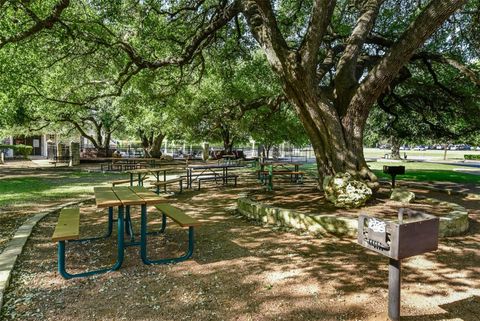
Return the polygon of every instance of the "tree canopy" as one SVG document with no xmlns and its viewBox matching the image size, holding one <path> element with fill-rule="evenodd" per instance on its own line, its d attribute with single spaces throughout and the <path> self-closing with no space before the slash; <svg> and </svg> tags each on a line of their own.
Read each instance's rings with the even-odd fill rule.
<svg viewBox="0 0 480 321">
<path fill-rule="evenodd" d="M 377 179 L 366 165 L 363 155 L 363 140 L 366 121 L 373 107 L 377 105 L 390 114 L 416 117 L 436 132 L 448 128 L 455 135 L 465 135 L 477 124 L 462 116 L 478 111 L 477 97 L 480 83 L 478 66 L 479 44 L 479 2 L 475 0 L 341 0 L 275 1 L 253 0 L 177 0 L 168 2 L 123 0 L 67 1 L 7 1 L 0 1 L 0 45 L 2 112 L 20 122 L 59 119 L 72 113 L 78 118 L 85 112 L 99 116 L 104 113 L 117 122 L 126 114 L 127 120 L 144 125 L 150 138 L 158 134 L 159 123 L 184 120 L 200 133 L 218 136 L 213 129 L 226 124 L 235 129 L 249 128 L 233 122 L 253 120 L 246 111 L 275 109 L 273 105 L 287 104 L 294 110 L 314 149 L 320 177 L 346 171 L 373 182 Z M 455 110 L 456 119 L 447 117 Z M 436 99 L 439 93 L 445 100 Z"/>
</svg>

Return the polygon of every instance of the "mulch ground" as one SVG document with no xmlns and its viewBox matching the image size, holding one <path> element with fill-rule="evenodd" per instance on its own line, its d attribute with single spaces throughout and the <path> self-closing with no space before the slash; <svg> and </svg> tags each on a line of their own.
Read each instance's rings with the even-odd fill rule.
<svg viewBox="0 0 480 321">
<path fill-rule="evenodd" d="M 14 276 L 6 296 L 6 304 L 0 314 L 0 319 L 11 320 L 244 320 L 382 320 L 386 319 L 388 260 L 357 245 L 355 239 L 330 236 L 316 237 L 301 233 L 265 227 L 236 215 L 235 208 L 236 200 L 242 192 L 258 191 L 260 187 L 253 178 L 242 176 L 239 180 L 241 186 L 224 188 L 206 184 L 201 191 L 186 192 L 168 198 L 168 202 L 184 209 L 186 213 L 204 222 L 196 231 L 196 247 L 193 259 L 174 265 L 145 266 L 141 263 L 137 247 L 126 249 L 124 265 L 119 271 L 93 277 L 74 280 L 63 280 L 56 271 L 56 245 L 50 241 L 58 213 L 50 215 L 40 222 L 34 231 L 14 271 Z M 426 196 L 457 202 L 470 209 L 471 227 L 467 235 L 440 240 L 440 247 L 438 251 L 403 261 L 402 308 L 403 320 L 480 320 L 480 207 L 478 203 L 438 193 L 419 191 Z M 67 269 L 72 272 L 111 265 L 115 258 L 116 241 L 114 236 L 107 241 L 67 245 Z M 186 245 L 186 231 L 170 223 L 166 235 L 149 238 L 149 257 L 157 258 L 181 254 Z M 82 206 L 82 236 L 98 235 L 105 231 L 106 211 L 97 211 L 93 203 L 87 203 Z M 295 186 L 281 184 L 275 194 L 290 193 L 293 199 L 307 193 Z M 158 217 L 152 209 L 149 228 L 153 230 L 159 226 Z M 302 188 L 318 196 L 313 186 L 307 183 Z M 138 230 L 138 211 L 133 213 L 134 223 Z"/>
<path fill-rule="evenodd" d="M 353 209 L 339 209 L 327 201 L 323 193 L 319 193 L 316 187 L 312 184 L 298 185 L 294 191 L 292 188 L 278 188 L 273 192 L 267 192 L 263 190 L 257 190 L 249 194 L 249 197 L 259 202 L 276 207 L 292 209 L 298 212 L 311 215 L 333 214 L 344 217 L 356 218 L 361 214 L 366 214 L 378 217 L 397 217 L 399 209 L 405 206 L 400 202 L 389 200 L 390 188 L 383 187 L 369 199 L 364 207 Z M 426 196 L 419 193 L 420 198 L 407 206 L 411 209 L 428 213 L 434 213 L 438 216 L 446 215 L 453 210 L 447 204 L 430 204 L 423 200 Z"/>
</svg>

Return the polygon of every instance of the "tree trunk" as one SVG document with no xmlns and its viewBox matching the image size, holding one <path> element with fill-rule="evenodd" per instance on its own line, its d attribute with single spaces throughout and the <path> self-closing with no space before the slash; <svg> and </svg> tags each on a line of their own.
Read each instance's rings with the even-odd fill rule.
<svg viewBox="0 0 480 321">
<path fill-rule="evenodd" d="M 348 119 L 348 121 L 341 119 L 333 105 L 321 100 L 316 94 L 316 90 L 308 79 L 302 79 L 302 81 L 294 80 L 290 80 L 284 88 L 287 97 L 294 107 L 309 136 L 316 158 L 319 180 L 319 188 L 325 176 L 331 176 L 341 172 L 347 172 L 351 174 L 356 178 L 366 180 L 372 188 L 378 187 L 377 178 L 368 167 L 365 160 L 363 150 L 363 131 L 365 124 L 362 118 Z M 296 79 L 301 79 L 301 71 L 295 73 Z"/>
<path fill-rule="evenodd" d="M 104 152 L 106 157 L 110 157 L 111 156 L 110 149 L 111 132 L 106 132 L 108 133 L 105 133 L 103 145 L 103 152 Z"/>
<path fill-rule="evenodd" d="M 266 161 L 269 157 L 270 152 L 272 145 L 273 144 L 266 144 L 268 145 L 263 145 L 263 156 Z"/>
<path fill-rule="evenodd" d="M 391 150 L 391 158 L 396 160 L 400 160 L 401 159 L 400 152 L 400 140 L 395 136 L 391 136 L 391 145 L 392 143 Z"/>
<path fill-rule="evenodd" d="M 161 133 L 156 133 L 153 131 L 146 132 L 143 130 L 138 130 L 138 134 L 140 138 L 144 152 L 145 157 L 150 158 L 158 158 L 162 155 L 161 148 L 162 143 L 165 137 L 165 135 Z"/>
<path fill-rule="evenodd" d="M 443 160 L 447 160 L 447 154 L 448 146 L 449 144 L 447 143 L 445 144 L 444 145 L 444 153 Z"/>
<path fill-rule="evenodd" d="M 156 158 L 160 158 L 162 155 L 161 148 L 163 140 L 165 136 L 162 134 L 158 134 L 154 137 L 153 142 L 153 143 L 150 150 L 150 156 L 148 157 Z"/>
<path fill-rule="evenodd" d="M 231 136 L 230 130 L 226 127 L 222 126 L 221 132 L 223 141 L 224 151 L 225 154 L 230 155 L 234 152 L 233 151 L 234 140 Z"/>
<path fill-rule="evenodd" d="M 230 155 L 233 153 L 233 141 L 225 141 L 224 139 L 224 150 L 225 154 Z"/>
</svg>

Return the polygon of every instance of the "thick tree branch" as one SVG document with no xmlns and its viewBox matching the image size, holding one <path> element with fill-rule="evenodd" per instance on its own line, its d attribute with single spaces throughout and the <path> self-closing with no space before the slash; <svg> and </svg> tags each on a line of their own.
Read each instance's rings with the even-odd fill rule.
<svg viewBox="0 0 480 321">
<path fill-rule="evenodd" d="M 325 35 L 333 13 L 336 4 L 336 0 L 315 0 L 312 10 L 311 19 L 299 50 L 302 61 L 303 68 L 314 68 L 317 64 L 319 49 L 322 41 Z"/>
<path fill-rule="evenodd" d="M 68 117 L 63 117 L 59 120 L 61 121 L 68 122 L 74 125 L 74 127 L 78 130 L 81 135 L 91 141 L 95 148 L 99 149 L 100 147 L 101 141 L 100 143 L 92 136 L 87 134 L 87 133 L 81 126 L 78 122 Z"/>
<path fill-rule="evenodd" d="M 470 81 L 476 85 L 478 87 L 480 87 L 480 77 L 476 75 L 476 73 L 465 65 L 454 59 L 442 56 L 432 59 L 433 60 L 446 64 L 447 64 L 455 68 L 461 73 L 470 79 Z"/>
<path fill-rule="evenodd" d="M 370 108 L 395 77 L 399 71 L 410 59 L 416 50 L 442 25 L 444 21 L 467 2 L 467 0 L 432 0 L 427 6 L 407 29 L 391 49 L 368 74 L 362 84 L 360 85 L 350 103 L 344 122 L 344 127 L 356 132 L 361 126 L 356 126 L 352 120 L 356 119 L 362 124 L 365 123 Z M 358 132 L 359 138 L 363 134 Z"/>
<path fill-rule="evenodd" d="M 263 48 L 271 65 L 280 74 L 285 75 L 285 70 L 288 69 L 287 63 L 287 59 L 290 52 L 287 44 L 278 26 L 274 12 L 270 1 L 260 0 L 242 0 L 243 7 L 242 10 L 246 18 L 251 31 L 254 37 Z"/>
<path fill-rule="evenodd" d="M 148 68 L 151 69 L 157 69 L 165 66 L 174 65 L 181 66 L 189 63 L 193 58 L 203 47 L 216 32 L 224 26 L 238 14 L 240 9 L 240 0 L 236 0 L 231 4 L 219 10 L 210 23 L 193 37 L 180 55 L 152 61 L 145 59 L 137 53 L 134 47 L 125 41 L 119 41 L 120 48 L 125 51 L 133 63 L 140 69 Z"/>
<path fill-rule="evenodd" d="M 384 0 L 368 0 L 363 6 L 363 10 L 348 40 L 344 51 L 336 66 L 335 88 L 335 92 L 339 114 L 344 115 L 357 84 L 356 70 L 357 68 L 357 59 L 366 40 L 373 27 L 380 8 Z"/>
<path fill-rule="evenodd" d="M 32 14 L 35 24 L 28 29 L 15 35 L 11 36 L 7 38 L 0 38 L 0 49 L 9 43 L 19 42 L 45 29 L 50 29 L 58 22 L 63 11 L 69 6 L 70 2 L 69 0 L 60 0 L 54 7 L 51 14 L 46 18 L 42 20 L 35 16 L 32 11 L 27 10 L 26 13 L 32 17 Z"/>
</svg>

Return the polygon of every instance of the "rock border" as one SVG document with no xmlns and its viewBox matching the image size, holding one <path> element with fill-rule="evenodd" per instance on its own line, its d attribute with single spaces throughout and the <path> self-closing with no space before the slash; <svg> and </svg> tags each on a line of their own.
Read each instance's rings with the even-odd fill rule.
<svg viewBox="0 0 480 321">
<path fill-rule="evenodd" d="M 440 217 L 439 237 L 446 237 L 462 235 L 464 233 L 469 230 L 468 210 L 462 206 L 455 203 L 443 201 L 438 200 L 438 199 L 422 197 L 423 198 L 417 198 L 432 205 L 441 205 L 450 207 L 453 210 L 447 215 Z"/>
<path fill-rule="evenodd" d="M 5 291 L 9 284 L 13 269 L 18 258 L 22 252 L 24 247 L 34 228 L 38 222 L 46 216 L 65 207 L 79 204 L 94 198 L 87 198 L 79 201 L 74 201 L 49 208 L 47 211 L 43 211 L 34 215 L 26 220 L 23 225 L 18 228 L 13 237 L 7 244 L 3 251 L 0 254 L 0 310 L 2 310 Z"/>
<path fill-rule="evenodd" d="M 410 187 L 415 188 L 419 188 L 437 192 L 445 193 L 449 195 L 457 195 L 465 197 L 472 200 L 480 200 L 480 194 L 476 194 L 474 193 L 457 191 L 453 189 L 449 188 L 441 188 L 432 186 L 424 185 L 418 183 L 410 182 L 406 182 L 408 183 L 403 183 L 402 186 Z"/>
<path fill-rule="evenodd" d="M 341 236 L 356 236 L 358 228 L 358 221 L 356 218 L 340 217 L 330 214 L 312 215 L 298 212 L 294 210 L 276 207 L 255 201 L 248 197 L 240 197 L 237 201 L 237 212 L 246 217 L 263 223 L 267 225 L 273 225 L 305 231 L 315 235 L 330 234 Z M 455 203 L 446 202 L 431 198 L 422 198 L 422 201 L 433 204 L 445 205 L 451 207 L 452 211 L 447 215 L 440 217 L 439 237 L 445 237 L 461 235 L 469 229 L 468 212 L 465 208 Z"/>
<path fill-rule="evenodd" d="M 328 233 L 341 236 L 347 235 L 352 236 L 356 235 L 358 223 L 356 219 L 344 217 L 338 217 L 334 215 L 327 214 L 319 215 L 310 215 L 302 213 L 289 209 L 280 208 L 257 202 L 247 197 L 242 197 L 237 200 L 237 211 L 244 216 L 254 220 L 259 221 L 267 225 L 274 225 L 307 231 L 315 235 Z"/>
</svg>

